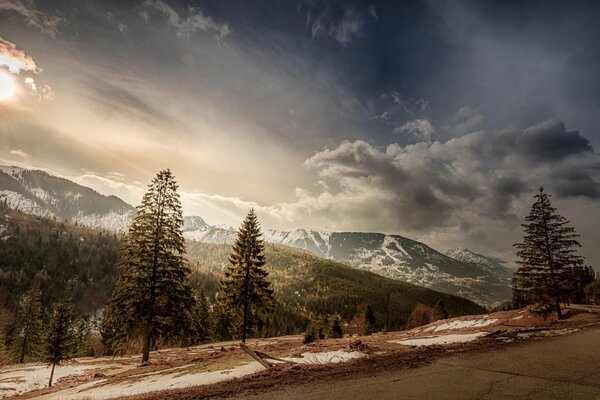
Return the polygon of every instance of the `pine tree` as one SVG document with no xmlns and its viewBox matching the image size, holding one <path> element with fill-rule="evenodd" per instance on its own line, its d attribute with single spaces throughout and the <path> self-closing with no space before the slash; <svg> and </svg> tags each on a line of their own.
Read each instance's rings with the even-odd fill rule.
<svg viewBox="0 0 600 400">
<path fill-rule="evenodd" d="M 367 305 L 367 309 L 365 313 L 365 333 L 366 335 L 370 335 L 375 332 L 375 327 L 376 321 L 374 313 L 370 305 Z"/>
<path fill-rule="evenodd" d="M 449 315 L 442 300 L 443 299 L 439 299 L 434 308 L 435 318 L 435 320 L 444 319 L 448 319 Z"/>
<path fill-rule="evenodd" d="M 203 289 L 201 291 L 197 298 L 193 313 L 192 326 L 192 338 L 191 342 L 194 344 L 207 342 L 213 337 L 214 323 L 210 304 Z"/>
<path fill-rule="evenodd" d="M 137 210 L 137 214 L 125 238 L 119 266 L 121 274 L 116 283 L 114 292 L 108 306 L 103 331 L 108 335 L 104 338 L 111 349 L 123 351 L 125 340 L 139 338 L 142 342 L 142 363 L 148 362 L 150 349 L 160 340 L 169 340 L 189 330 L 194 300 L 189 283 L 190 269 L 185 256 L 185 242 L 182 233 L 183 220 L 177 185 L 171 172 L 167 169 L 159 172 L 152 181 Z"/>
<path fill-rule="evenodd" d="M 343 337 L 343 330 L 341 324 L 340 318 L 336 317 L 333 322 L 328 336 L 329 338 L 333 338 L 337 339 Z"/>
<path fill-rule="evenodd" d="M 66 294 L 53 307 L 45 339 L 45 350 L 43 356 L 44 361 L 52 366 L 48 387 L 52 387 L 55 366 L 60 364 L 61 362 L 70 360 L 74 355 L 77 350 L 78 338 L 78 334 L 75 328 L 76 318 L 70 296 L 70 294 Z"/>
<path fill-rule="evenodd" d="M 264 249 L 259 222 L 253 209 L 251 209 L 238 232 L 237 239 L 233 245 L 229 260 L 231 264 L 225 274 L 225 279 L 221 282 L 220 297 L 227 306 L 239 310 L 243 319 L 241 328 L 242 332 L 242 343 L 246 341 L 247 335 L 256 323 L 255 318 L 258 312 L 262 310 L 271 310 L 273 303 L 273 291 L 267 278 L 268 274 L 264 268 L 265 262 Z"/>
<path fill-rule="evenodd" d="M 576 277 L 575 271 L 582 266 L 583 258 L 576 254 L 576 248 L 581 246 L 577 240 L 579 236 L 564 217 L 556 213 L 556 209 L 550 205 L 549 195 L 545 193 L 544 188 L 540 187 L 539 193 L 535 195 L 535 200 L 523 226 L 525 230 L 525 235 L 522 242 L 514 245 L 518 250 L 517 254 L 519 267 L 513 278 L 513 297 L 516 304 L 521 305 L 537 303 L 544 304 L 554 307 L 558 318 L 562 317 L 560 306 L 560 302 L 563 295 L 570 295 L 575 286 L 574 281 Z"/>
<path fill-rule="evenodd" d="M 12 351 L 18 363 L 24 363 L 27 357 L 35 357 L 39 355 L 43 331 L 41 292 L 38 280 L 36 280 L 20 301 L 16 330 L 17 334 L 12 343 Z"/>
</svg>

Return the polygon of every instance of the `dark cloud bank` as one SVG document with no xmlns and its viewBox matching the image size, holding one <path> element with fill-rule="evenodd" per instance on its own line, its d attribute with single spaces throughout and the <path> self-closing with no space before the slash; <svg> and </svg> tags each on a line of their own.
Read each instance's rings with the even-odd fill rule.
<svg viewBox="0 0 600 400">
<path fill-rule="evenodd" d="M 324 214 L 342 216 L 339 210 L 354 208 L 352 213 L 373 227 L 393 229 L 399 225 L 406 231 L 419 233 L 467 220 L 483 219 L 515 221 L 519 216 L 515 215 L 515 201 L 543 185 L 560 198 L 579 197 L 598 199 L 600 192 L 600 157 L 594 152 L 587 139 L 575 131 L 568 131 L 562 122 L 552 120 L 524 129 L 510 129 L 490 132 L 482 131 L 471 133 L 443 142 L 424 142 L 403 146 L 391 144 L 382 150 L 362 140 L 342 143 L 339 147 L 319 152 L 306 161 L 306 165 L 319 172 L 324 190 L 318 198 L 329 203 Z"/>
</svg>

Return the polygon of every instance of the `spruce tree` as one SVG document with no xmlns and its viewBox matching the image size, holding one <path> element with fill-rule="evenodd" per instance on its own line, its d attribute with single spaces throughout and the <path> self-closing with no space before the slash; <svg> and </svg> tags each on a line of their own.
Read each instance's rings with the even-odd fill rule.
<svg viewBox="0 0 600 400">
<path fill-rule="evenodd" d="M 448 319 L 449 315 L 442 300 L 443 299 L 439 299 L 434 308 L 434 313 L 435 311 L 436 316 L 435 320 L 444 319 Z"/>
<path fill-rule="evenodd" d="M 204 290 L 202 290 L 196 299 L 194 309 L 192 315 L 192 330 L 189 342 L 193 344 L 204 343 L 208 342 L 213 337 L 214 323 L 210 304 L 205 294 Z"/>
<path fill-rule="evenodd" d="M 327 337 L 331 338 L 338 339 L 343 337 L 343 331 L 340 319 L 339 317 L 336 317 L 333 322 L 330 330 Z"/>
<path fill-rule="evenodd" d="M 367 305 L 367 309 L 365 313 L 365 334 L 367 335 L 371 335 L 375 330 L 376 319 L 373 311 L 370 305 Z"/>
<path fill-rule="evenodd" d="M 17 334 L 12 343 L 12 352 L 17 362 L 23 364 L 28 357 L 38 357 L 42 340 L 43 330 L 41 292 L 38 280 L 35 280 L 31 288 L 25 294 L 21 300 L 17 319 L 16 334 Z"/>
<path fill-rule="evenodd" d="M 255 212 L 251 208 L 238 232 L 237 239 L 233 245 L 229 260 L 231 264 L 225 274 L 225 279 L 221 281 L 220 296 L 226 305 L 240 312 L 242 316 L 242 343 L 246 341 L 248 332 L 252 330 L 258 312 L 271 310 L 273 303 L 273 292 L 267 279 L 268 273 L 264 268 L 265 264 L 264 245 L 262 240 L 260 226 Z"/>
<path fill-rule="evenodd" d="M 45 350 L 43 354 L 44 361 L 52 366 L 48 387 L 52 387 L 55 366 L 60 364 L 61 362 L 70 360 L 74 355 L 77 349 L 78 339 L 78 334 L 75 327 L 77 321 L 71 299 L 69 294 L 65 294 L 64 297 L 54 304 L 51 314 L 45 340 Z"/>
<path fill-rule="evenodd" d="M 513 277 L 513 297 L 518 306 L 537 303 L 551 306 L 555 309 L 558 319 L 562 317 L 560 306 L 561 298 L 565 295 L 569 296 L 575 287 L 576 271 L 583 265 L 583 258 L 576 254 L 576 248 L 581 247 L 574 229 L 564 217 L 556 213 L 556 209 L 551 205 L 549 196 L 541 186 L 523 226 L 525 231 L 523 242 L 513 245 L 518 249 L 517 254 L 519 267 Z"/>
<path fill-rule="evenodd" d="M 190 311 L 194 304 L 193 294 L 189 284 L 190 268 L 185 257 L 185 241 L 182 233 L 183 217 L 176 183 L 173 175 L 169 169 L 159 172 L 152 181 L 137 210 L 137 214 L 125 238 L 119 264 L 121 275 L 116 281 L 114 293 L 108 305 L 103 330 L 106 335 L 105 340 L 112 350 L 123 351 L 125 340 L 142 339 L 142 363 L 149 361 L 149 353 L 159 340 L 170 340 L 188 330 L 191 323 Z"/>
</svg>

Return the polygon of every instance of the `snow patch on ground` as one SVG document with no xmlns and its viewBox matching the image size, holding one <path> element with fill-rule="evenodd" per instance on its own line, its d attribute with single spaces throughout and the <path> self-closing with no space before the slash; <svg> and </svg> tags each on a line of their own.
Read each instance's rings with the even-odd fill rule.
<svg viewBox="0 0 600 400">
<path fill-rule="evenodd" d="M 348 352 L 340 350 L 338 351 L 334 351 L 318 353 L 302 353 L 300 357 L 287 357 L 283 359 L 300 364 L 322 364 L 339 363 L 349 361 L 349 360 L 359 358 L 364 356 L 364 354 L 359 352 Z"/>
<path fill-rule="evenodd" d="M 447 323 L 438 326 L 432 331 L 437 332 L 447 330 L 454 330 L 466 328 L 475 328 L 484 327 L 498 322 L 498 319 L 487 319 L 483 319 L 473 320 L 460 320 Z"/>
<path fill-rule="evenodd" d="M 49 400 L 53 399 L 70 400 L 90 399 L 101 400 L 165 390 L 212 384 L 252 374 L 264 370 L 263 366 L 255 361 L 251 361 L 227 370 L 186 373 L 185 368 L 194 367 L 194 364 L 186 365 L 166 370 L 132 375 L 126 380 L 116 383 L 108 383 L 107 379 L 101 379 L 35 398 Z M 319 353 L 302 353 L 300 357 L 289 357 L 284 359 L 301 364 L 319 364 L 340 363 L 364 356 L 361 352 L 332 351 Z M 22 386 L 20 393 L 46 387 L 49 372 L 36 380 L 44 384 L 38 385 Z M 63 370 L 59 376 L 66 376 L 83 372 L 80 370 Z M 0 375 L 0 387 L 4 387 L 3 375 Z M 100 368 L 101 364 L 82 368 Z M 13 391 L 5 394 L 7 396 L 17 394 Z"/>
<path fill-rule="evenodd" d="M 4 370 L 0 370 L 0 398 L 3 398 L 47 387 L 51 369 L 48 365 L 29 365 L 24 367 L 9 371 Z M 77 375 L 81 375 L 86 370 L 95 367 L 79 365 L 64 365 L 55 367 L 54 382 L 64 377 Z"/>
<path fill-rule="evenodd" d="M 401 340 L 389 341 L 389 343 L 395 343 L 404 345 L 409 346 L 422 346 L 439 345 L 455 343 L 462 343 L 474 341 L 488 332 L 476 332 L 478 333 L 460 334 L 455 334 L 443 335 L 432 337 L 423 338 L 415 339 Z"/>
<path fill-rule="evenodd" d="M 194 386 L 211 384 L 248 375 L 264 369 L 259 363 L 254 361 L 228 370 L 183 374 L 179 372 L 164 374 L 155 373 L 145 376 L 136 376 L 134 381 L 125 381 L 114 384 L 105 384 L 107 380 L 101 380 L 88 384 L 57 393 L 50 394 L 46 399 L 57 398 L 64 400 L 72 400 L 86 398 L 98 400 L 123 397 L 129 395 L 140 394 L 163 390 L 183 388 Z M 41 400 L 47 397 L 40 397 Z"/>
</svg>

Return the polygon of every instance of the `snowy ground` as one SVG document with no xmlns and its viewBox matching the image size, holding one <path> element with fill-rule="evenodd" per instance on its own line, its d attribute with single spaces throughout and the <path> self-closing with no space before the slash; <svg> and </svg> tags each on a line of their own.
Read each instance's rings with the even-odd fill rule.
<svg viewBox="0 0 600 400">
<path fill-rule="evenodd" d="M 494 323 L 498 322 L 498 319 L 488 319 L 485 317 L 480 319 L 472 320 L 462 320 L 450 322 L 440 325 L 436 326 L 432 331 L 437 332 L 448 330 L 454 330 L 466 328 L 478 328 L 494 324 Z"/>
<path fill-rule="evenodd" d="M 25 398 L 53 400 L 100 400 L 172 389 L 208 385 L 247 376 L 265 369 L 242 350 L 236 342 L 223 342 L 187 348 L 162 349 L 151 353 L 151 363 L 141 366 L 140 355 L 116 358 L 82 358 L 58 367 L 55 373 L 55 386 L 51 389 L 46 388 L 50 370 L 47 366 L 36 364 L 0 367 L 0 399 L 20 394 Z M 600 322 L 600 310 L 571 310 L 571 321 L 562 321 L 551 329 L 527 328 L 553 325 L 525 310 L 508 311 L 479 316 L 466 316 L 440 321 L 408 331 L 381 333 L 358 338 L 346 336 L 342 339 L 319 340 L 307 345 L 302 344 L 302 335 L 252 340 L 248 343 L 250 347 L 279 358 L 298 364 L 324 365 L 342 363 L 371 354 L 407 354 L 417 351 L 428 351 L 426 346 L 439 345 L 448 345 L 473 342 L 490 333 L 505 332 L 512 329 L 512 336 L 496 338 L 506 342 L 543 336 L 569 334 L 580 325 L 593 321 Z M 367 353 L 349 350 L 359 348 Z"/>
<path fill-rule="evenodd" d="M 45 365 L 35 365 L 31 364 L 24 367 L 11 370 L 11 371 L 4 371 L 0 370 L 0 398 L 11 396 L 47 387 L 51 370 L 49 366 Z M 86 370 L 91 368 L 90 366 L 76 365 L 70 365 L 58 366 L 55 368 L 54 381 L 70 376 L 82 375 Z"/>
<path fill-rule="evenodd" d="M 398 340 L 392 341 L 387 341 L 390 343 L 396 343 L 408 346 L 418 346 L 441 345 L 455 343 L 461 343 L 470 342 L 475 340 L 485 335 L 488 332 L 476 332 L 478 333 L 460 334 L 452 334 L 435 336 L 431 337 L 427 337 L 415 339 Z"/>
<path fill-rule="evenodd" d="M 67 400 L 88 399 L 101 400 L 171 389 L 185 388 L 192 386 L 212 384 L 252 374 L 265 369 L 262 365 L 255 361 L 248 362 L 242 361 L 232 368 L 221 369 L 212 371 L 197 371 L 202 366 L 198 364 L 185 364 L 172 368 L 160 369 L 156 371 L 131 374 L 112 383 L 109 377 L 118 373 L 136 368 L 132 365 L 128 366 L 117 364 L 106 363 L 107 358 L 103 358 L 94 363 L 88 359 L 86 365 L 78 363 L 57 367 L 55 374 L 55 383 L 62 378 L 79 376 L 93 369 L 97 378 L 62 390 L 41 395 L 34 398 L 47 400 L 56 399 Z M 37 365 L 29 365 L 25 367 L 6 371 L 0 370 L 0 398 L 3 398 L 47 387 L 50 369 L 45 366 Z M 304 352 L 299 356 L 282 358 L 288 361 L 300 364 L 316 364 L 321 365 L 345 362 L 363 356 L 361 352 L 337 350 L 325 352 Z M 262 341 L 254 344 L 263 344 L 276 343 Z"/>
</svg>

